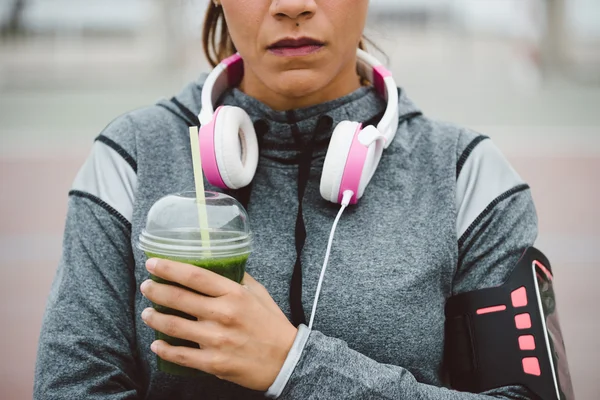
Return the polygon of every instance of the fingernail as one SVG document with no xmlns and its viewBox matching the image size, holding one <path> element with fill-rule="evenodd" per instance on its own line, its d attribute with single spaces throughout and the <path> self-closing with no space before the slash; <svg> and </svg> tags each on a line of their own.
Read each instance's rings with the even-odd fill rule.
<svg viewBox="0 0 600 400">
<path fill-rule="evenodd" d="M 141 316 L 143 320 L 146 320 L 149 316 L 151 312 L 152 311 L 148 308 L 147 308 L 142 312 Z"/>
<path fill-rule="evenodd" d="M 157 346 L 156 342 L 153 342 L 150 347 L 153 352 L 156 353 L 157 351 Z"/>
<path fill-rule="evenodd" d="M 153 272 L 155 268 L 157 263 L 157 259 L 155 258 L 149 258 L 146 263 L 146 267 L 148 271 Z"/>
<path fill-rule="evenodd" d="M 149 280 L 147 280 L 143 282 L 140 287 L 141 292 L 142 292 L 143 294 L 146 289 L 149 283 Z"/>
</svg>

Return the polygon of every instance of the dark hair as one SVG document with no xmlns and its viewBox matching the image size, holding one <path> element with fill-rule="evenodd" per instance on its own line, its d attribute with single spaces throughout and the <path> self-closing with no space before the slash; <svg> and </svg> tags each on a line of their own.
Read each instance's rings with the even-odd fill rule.
<svg viewBox="0 0 600 400">
<path fill-rule="evenodd" d="M 236 48 L 229 34 L 228 28 L 224 17 L 223 8 L 215 5 L 212 1 L 209 1 L 208 7 L 205 15 L 202 38 L 204 52 L 210 64 L 214 67 L 218 65 L 224 59 L 236 53 Z M 366 50 L 365 41 L 364 35 L 359 44 L 359 49 Z"/>
</svg>

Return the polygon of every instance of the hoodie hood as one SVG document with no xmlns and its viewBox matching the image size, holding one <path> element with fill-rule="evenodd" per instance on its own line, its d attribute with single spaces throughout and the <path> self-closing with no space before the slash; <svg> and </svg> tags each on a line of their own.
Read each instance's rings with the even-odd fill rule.
<svg viewBox="0 0 600 400">
<path fill-rule="evenodd" d="M 261 156 L 283 160 L 295 159 L 315 133 L 313 158 L 323 158 L 325 154 L 335 126 L 345 120 L 361 122 L 365 125 L 378 123 L 386 107 L 385 100 L 379 96 L 372 86 L 363 86 L 349 94 L 339 98 L 312 106 L 288 111 L 277 111 L 256 99 L 244 93 L 237 87 L 229 88 L 218 101 L 218 105 L 237 106 L 246 111 L 255 125 L 260 136 Z M 198 125 L 197 118 L 191 119 L 199 114 L 201 107 L 201 97 L 203 84 L 208 74 L 204 74 L 197 80 L 187 85 L 174 99 L 175 101 L 162 100 L 158 103 L 193 125 Z M 398 105 L 400 118 L 421 113 L 411 100 L 406 97 L 403 90 L 399 88 L 399 101 Z M 326 116 L 331 120 L 328 129 L 317 128 L 319 120 Z M 403 128 L 401 123 L 399 130 Z M 175 102 L 179 103 L 179 108 Z"/>
</svg>

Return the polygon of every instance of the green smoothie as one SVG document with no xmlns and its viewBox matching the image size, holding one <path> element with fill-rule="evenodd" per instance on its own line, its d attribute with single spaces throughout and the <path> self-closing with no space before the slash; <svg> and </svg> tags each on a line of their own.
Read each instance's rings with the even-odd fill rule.
<svg viewBox="0 0 600 400">
<path fill-rule="evenodd" d="M 188 264 L 207 269 L 236 282 L 241 284 L 245 271 L 245 267 L 249 254 L 244 254 L 232 257 L 199 259 L 193 259 L 178 257 L 167 256 L 146 252 L 147 258 L 161 258 Z M 157 356 L 157 364 L 160 371 L 175 375 L 184 376 L 195 376 L 206 375 L 201 371 L 185 367 L 163 360 Z M 199 348 L 197 343 L 169 336 L 159 331 L 155 331 L 155 336 L 157 340 L 163 340 L 172 345 Z M 176 310 L 153 303 L 153 307 L 158 311 L 165 314 L 174 315 L 190 320 L 196 320 L 196 318 L 180 311 Z M 186 288 L 179 284 L 164 280 L 151 274 L 151 279 L 156 282 L 173 285 L 184 288 Z"/>
<path fill-rule="evenodd" d="M 238 283 L 242 281 L 245 271 L 247 259 L 252 251 L 252 233 L 250 229 L 248 214 L 242 205 L 234 198 L 224 193 L 205 191 L 201 202 L 194 191 L 169 194 L 158 199 L 148 211 L 146 225 L 139 235 L 138 248 L 144 252 L 148 258 L 161 258 L 192 265 L 209 270 Z M 184 376 L 200 377 L 209 375 L 196 369 L 183 367 L 156 357 L 159 371 L 175 375 Z M 161 332 L 155 331 L 156 339 L 165 341 L 173 346 L 181 346 L 199 349 L 197 343 L 169 336 Z M 157 311 L 190 320 L 196 320 L 193 316 L 171 308 L 156 304 L 151 304 Z M 192 291 L 185 283 L 181 285 L 150 275 L 151 280 L 159 283 L 173 285 Z"/>
</svg>

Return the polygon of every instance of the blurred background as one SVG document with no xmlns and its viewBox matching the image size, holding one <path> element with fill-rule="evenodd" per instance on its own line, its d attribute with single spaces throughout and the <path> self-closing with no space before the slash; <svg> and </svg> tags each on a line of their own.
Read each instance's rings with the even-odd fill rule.
<svg viewBox="0 0 600 400">
<path fill-rule="evenodd" d="M 398 83 L 429 116 L 464 125 L 491 136 L 532 188 L 540 220 L 539 247 L 546 252 L 555 269 L 557 298 L 577 399 L 600 399 L 600 385 L 596 365 L 600 358 L 600 318 L 597 309 L 600 298 L 596 283 L 600 280 L 600 0 L 372 0 L 366 36 L 383 51 L 370 50 L 390 66 Z M 0 399 L 31 399 L 37 341 L 46 298 L 60 255 L 68 191 L 76 173 L 89 152 L 95 136 L 116 116 L 174 94 L 209 67 L 202 55 L 200 35 L 206 0 L 0 0 L 0 274 L 0 318 L 4 333 L 0 346 Z"/>
</svg>

